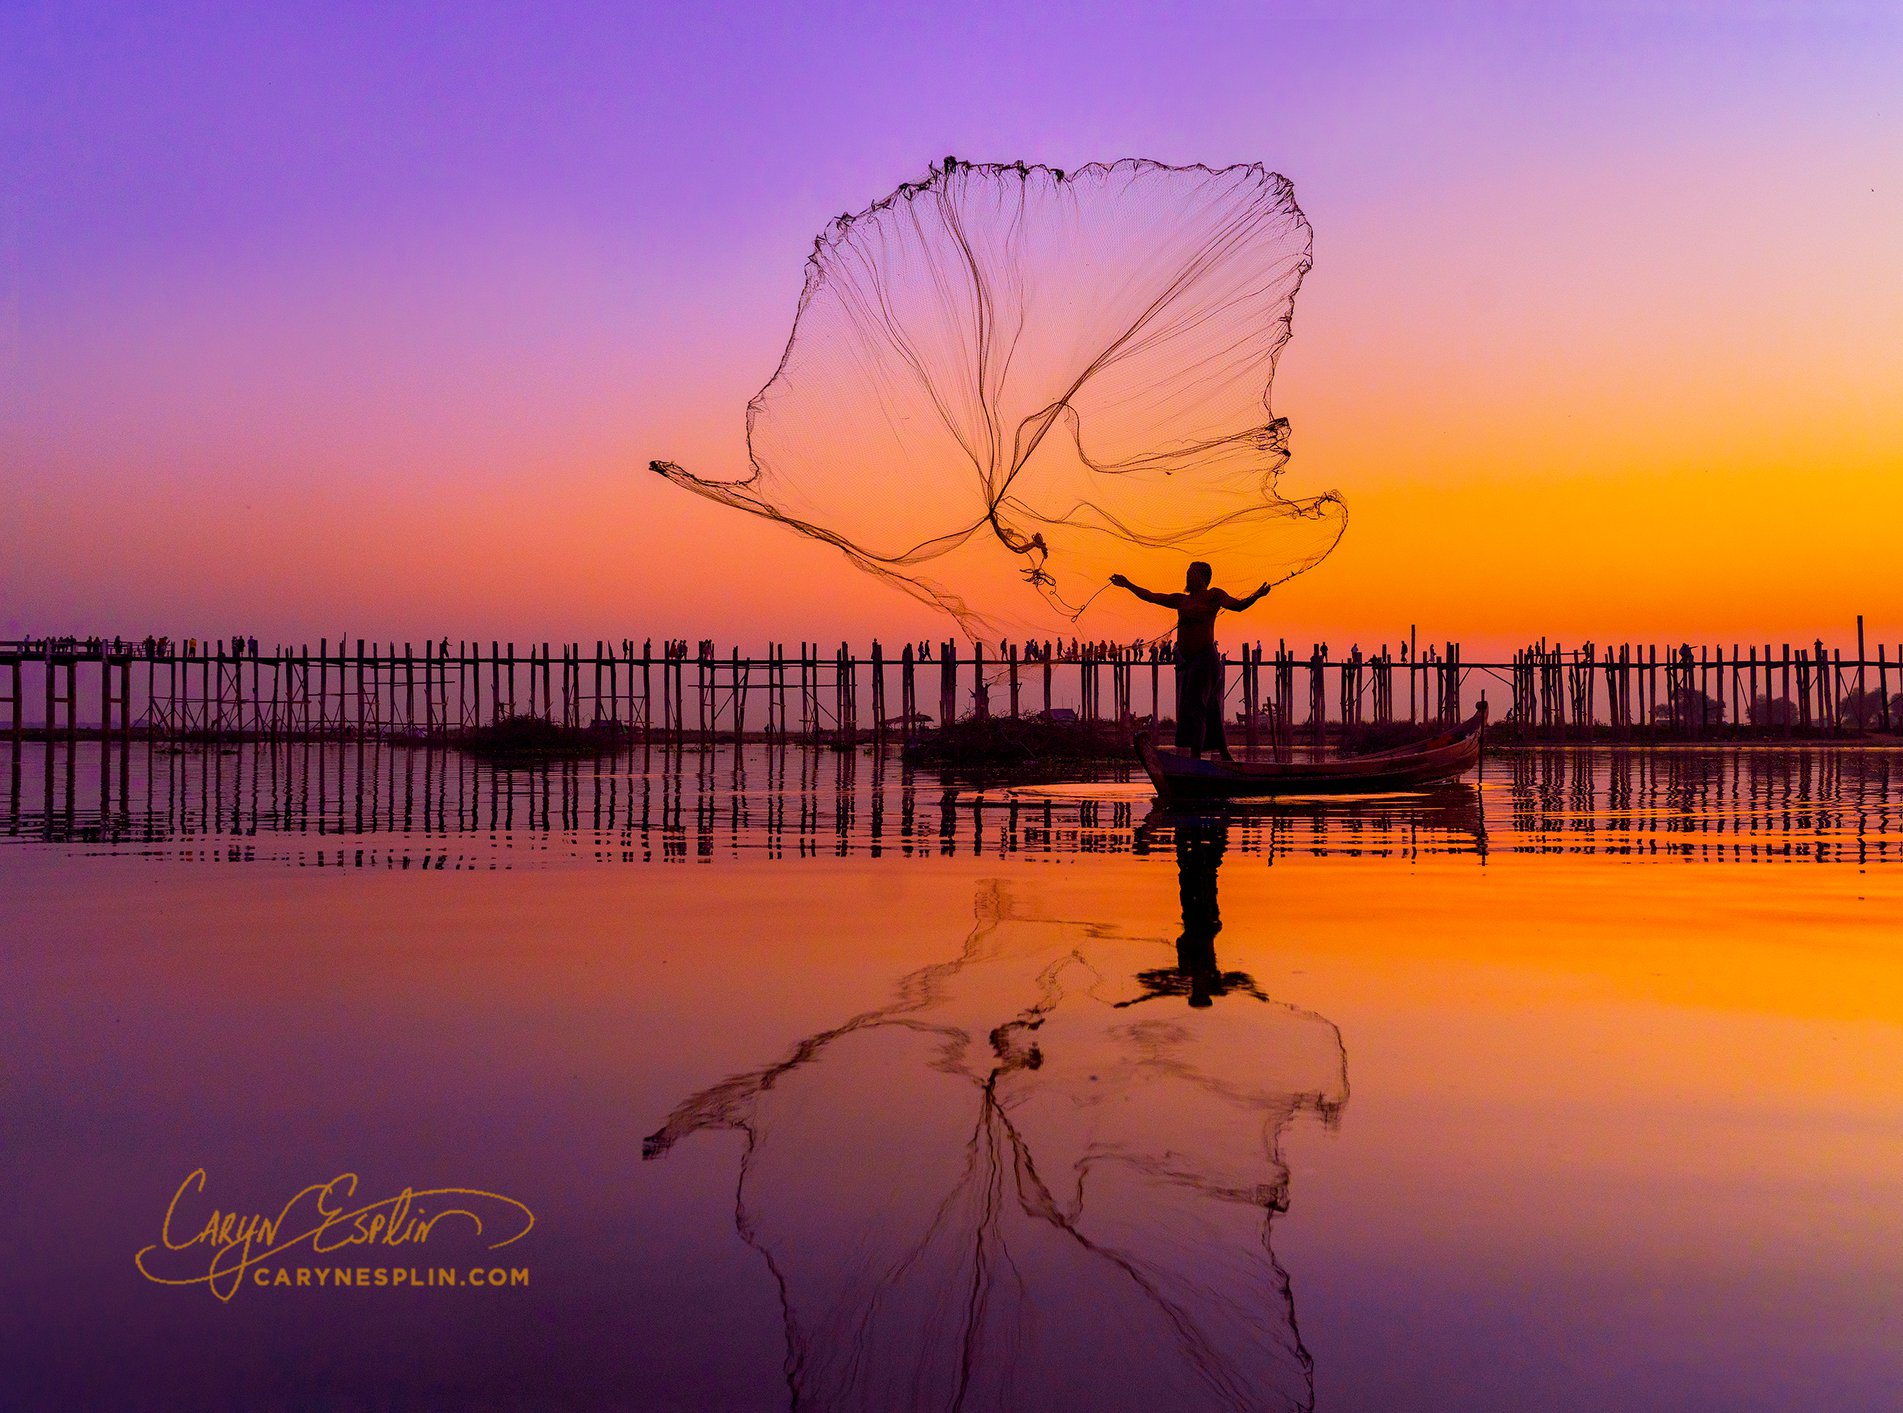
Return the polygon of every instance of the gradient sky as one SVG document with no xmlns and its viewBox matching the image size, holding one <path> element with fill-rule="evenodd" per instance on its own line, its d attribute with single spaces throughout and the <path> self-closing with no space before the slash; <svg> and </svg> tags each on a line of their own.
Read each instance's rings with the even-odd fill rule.
<svg viewBox="0 0 1903 1413">
<path fill-rule="evenodd" d="M 1288 491 L 1340 490 L 1352 519 L 1337 555 L 1257 611 L 1253 633 L 1372 643 L 1407 631 L 1492 644 L 1539 636 L 1843 639 L 1859 611 L 1885 639 L 1903 638 L 1894 552 L 1903 506 L 1903 21 L 1894 5 L 1196 5 L 735 6 L 45 5 L 12 0 L 0 21 L 0 631 L 365 636 L 825 638 L 943 634 L 914 603 L 854 573 L 835 552 L 683 494 L 644 471 L 650 457 L 739 474 L 745 403 L 778 361 L 813 235 L 951 153 L 973 160 L 1261 162 L 1292 177 L 1316 241 L 1274 398 L 1294 430 Z"/>
</svg>

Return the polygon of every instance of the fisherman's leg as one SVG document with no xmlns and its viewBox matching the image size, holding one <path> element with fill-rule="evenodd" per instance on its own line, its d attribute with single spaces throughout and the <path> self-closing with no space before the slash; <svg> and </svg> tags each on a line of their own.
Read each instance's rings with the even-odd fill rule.
<svg viewBox="0 0 1903 1413">
<path fill-rule="evenodd" d="M 1211 749 L 1213 744 L 1208 726 L 1215 681 L 1206 661 L 1199 659 L 1193 671 L 1194 690 L 1190 715 L 1192 726 L 1190 750 L 1193 757 L 1200 759 L 1205 750 Z"/>
<path fill-rule="evenodd" d="M 1213 664 L 1210 674 L 1210 688 L 1209 705 L 1205 729 L 1208 746 L 1226 761 L 1234 761 L 1227 743 L 1224 718 L 1224 706 L 1226 695 L 1224 666 L 1219 656 Z"/>
<path fill-rule="evenodd" d="M 1175 665 L 1176 697 L 1176 715 L 1173 745 L 1194 755 L 1200 752 L 1200 734 L 1198 727 L 1200 704 L 1200 682 L 1192 664 L 1179 659 Z"/>
</svg>

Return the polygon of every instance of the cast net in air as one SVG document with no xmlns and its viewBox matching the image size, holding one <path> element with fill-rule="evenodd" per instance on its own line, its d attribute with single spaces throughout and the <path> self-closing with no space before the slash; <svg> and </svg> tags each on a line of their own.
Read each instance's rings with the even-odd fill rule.
<svg viewBox="0 0 1903 1413">
<path fill-rule="evenodd" d="M 1105 587 L 1114 572 L 1157 590 L 1178 590 L 1191 560 L 1212 562 L 1218 583 L 1239 593 L 1312 569 L 1340 540 L 1346 509 L 1334 492 L 1291 498 L 1280 491 L 1289 427 L 1268 405 L 1275 360 L 1290 334 L 1294 296 L 1310 263 L 1311 232 L 1286 179 L 1253 164 L 1213 170 L 1131 159 L 1074 170 L 947 161 L 864 211 L 836 219 L 816 241 L 791 337 L 776 373 L 748 407 L 750 474 L 739 480 L 708 479 L 661 460 L 652 468 L 676 484 L 837 547 L 858 566 L 954 617 L 969 637 L 1025 632 L 1126 640 L 1158 631 L 1158 610 Z"/>
</svg>

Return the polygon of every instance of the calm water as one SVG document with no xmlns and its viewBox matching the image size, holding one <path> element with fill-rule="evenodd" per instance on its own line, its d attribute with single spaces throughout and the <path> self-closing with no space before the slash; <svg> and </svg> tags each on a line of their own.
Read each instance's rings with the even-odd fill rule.
<svg viewBox="0 0 1903 1413">
<path fill-rule="evenodd" d="M 4 1381 L 26 1406 L 155 1407 L 1710 1409 L 1903 1407 L 1903 754 L 1751 751 L 1549 752 L 1488 761 L 1478 787 L 1201 817 L 1164 816 L 1128 778 L 1055 786 L 945 781 L 864 755 L 717 751 L 499 774 L 444 755 L 345 748 L 156 752 L 32 747 L 0 758 L 0 944 L 6 959 Z M 212 1217 L 278 1216 L 298 1192 L 352 1172 L 358 1184 L 294 1204 L 277 1238 L 303 1234 L 320 1200 L 350 1211 L 415 1188 L 414 1210 L 450 1212 L 420 1240 L 342 1245 L 347 1225 L 235 1268 Z M 405 1274 L 405 1284 L 320 1286 L 332 1268 Z M 526 1283 L 471 1286 L 469 1270 L 527 1271 Z"/>
</svg>

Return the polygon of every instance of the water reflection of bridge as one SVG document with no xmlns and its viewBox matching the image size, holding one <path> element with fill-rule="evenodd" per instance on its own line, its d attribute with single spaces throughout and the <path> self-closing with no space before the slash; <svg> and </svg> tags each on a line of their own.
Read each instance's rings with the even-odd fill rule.
<svg viewBox="0 0 1903 1413">
<path fill-rule="evenodd" d="M 143 741 L 0 745 L 0 837 L 187 857 L 395 867 L 496 867 L 554 857 L 613 862 L 833 856 L 1054 855 L 1141 850 L 1136 830 L 1151 810 L 1149 791 L 1118 768 L 1089 783 L 1055 786 L 955 785 L 887 754 L 766 746 L 647 750 L 530 770 L 498 770 L 456 753 L 381 743 L 278 742 L 177 748 Z M 1231 846 L 1243 854 L 1396 857 L 1570 852 L 1711 859 L 1805 859 L 1862 862 L 1903 857 L 1903 754 L 1804 749 L 1544 749 L 1487 762 L 1483 783 L 1366 800 L 1294 800 L 1231 815 Z"/>
</svg>

